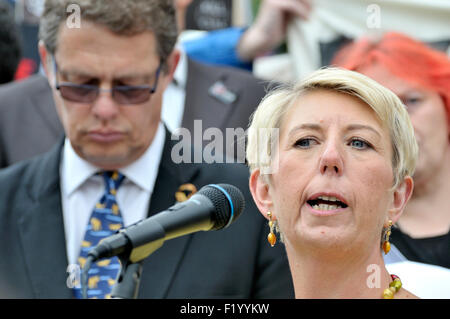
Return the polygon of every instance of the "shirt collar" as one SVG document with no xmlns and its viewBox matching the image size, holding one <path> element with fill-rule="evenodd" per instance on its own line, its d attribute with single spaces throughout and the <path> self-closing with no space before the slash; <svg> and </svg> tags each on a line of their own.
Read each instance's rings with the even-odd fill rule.
<svg viewBox="0 0 450 319">
<path fill-rule="evenodd" d="M 153 190 L 156 180 L 165 142 L 165 130 L 164 125 L 160 122 L 159 124 L 151 145 L 141 157 L 134 162 L 120 170 L 128 179 L 143 189 L 151 193 Z"/>
<path fill-rule="evenodd" d="M 165 138 L 165 131 L 164 126 L 160 121 L 155 136 L 150 146 L 141 157 L 129 165 L 119 170 L 129 180 L 144 190 L 151 193 L 154 187 L 163 150 Z M 62 168 L 61 166 L 63 188 L 66 196 L 70 196 L 75 191 L 100 169 L 78 156 L 74 150 L 68 138 L 66 138 L 63 150 Z"/>
</svg>

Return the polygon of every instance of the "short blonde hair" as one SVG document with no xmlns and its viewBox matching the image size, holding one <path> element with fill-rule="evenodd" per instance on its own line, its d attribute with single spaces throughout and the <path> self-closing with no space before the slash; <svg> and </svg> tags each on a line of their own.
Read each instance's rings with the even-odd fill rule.
<svg viewBox="0 0 450 319">
<path fill-rule="evenodd" d="M 268 133 L 267 129 L 280 129 L 284 116 L 295 102 L 305 93 L 317 90 L 328 90 L 353 96 L 364 102 L 373 109 L 380 120 L 389 130 L 393 151 L 392 164 L 394 180 L 393 189 L 407 176 L 413 176 L 418 155 L 418 147 L 414 134 L 414 130 L 405 106 L 395 94 L 368 77 L 356 72 L 339 68 L 329 67 L 314 72 L 303 80 L 295 84 L 278 87 L 266 95 L 252 116 L 248 132 L 246 155 L 251 173 L 256 169 L 261 170 L 266 163 L 271 162 L 273 155 L 273 145 L 259 145 L 261 128 Z M 265 138 L 269 143 L 274 141 L 270 138 Z"/>
</svg>

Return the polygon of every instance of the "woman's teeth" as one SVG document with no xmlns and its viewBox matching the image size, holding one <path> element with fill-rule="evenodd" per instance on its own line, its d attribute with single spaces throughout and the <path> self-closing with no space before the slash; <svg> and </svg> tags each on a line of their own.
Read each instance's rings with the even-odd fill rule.
<svg viewBox="0 0 450 319">
<path fill-rule="evenodd" d="M 317 205 L 312 206 L 314 209 L 319 210 L 334 210 L 340 208 L 338 207 L 340 206 L 336 205 L 318 204 L 320 205 L 315 204 Z"/>
</svg>

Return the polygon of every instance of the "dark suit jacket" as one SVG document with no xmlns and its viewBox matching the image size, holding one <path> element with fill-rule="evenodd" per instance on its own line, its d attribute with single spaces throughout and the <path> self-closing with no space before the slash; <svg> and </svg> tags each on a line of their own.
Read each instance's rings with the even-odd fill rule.
<svg viewBox="0 0 450 319">
<path fill-rule="evenodd" d="M 46 78 L 40 75 L 34 75 L 27 79 L 19 82 L 15 82 L 0 86 L 0 167 L 4 167 L 17 162 L 48 151 L 64 133 L 55 108 L 52 93 Z"/>
<path fill-rule="evenodd" d="M 188 75 L 186 87 L 185 113 L 183 117 L 182 127 L 193 130 L 193 121 L 197 119 L 202 119 L 203 123 L 203 128 L 214 127 L 221 129 L 241 127 L 245 129 L 248 127 L 250 116 L 256 108 L 265 94 L 265 85 L 264 81 L 256 78 L 249 72 L 238 69 L 228 67 L 214 66 L 204 64 L 188 59 Z M 219 82 L 222 82 L 227 90 L 235 95 L 236 100 L 229 104 L 222 101 L 209 92 L 210 87 Z"/>
<path fill-rule="evenodd" d="M 219 231 L 200 232 L 166 241 L 163 246 L 144 261 L 139 298 L 293 298 L 293 289 L 284 246 L 279 244 L 271 249 L 266 239 L 268 232 L 267 222 L 256 209 L 248 189 L 248 169 L 241 164 L 174 164 L 171 158 L 171 150 L 174 143 L 167 132 L 163 154 L 148 214 L 150 216 L 171 206 L 175 201 L 174 195 L 180 185 L 186 183 L 193 183 L 198 189 L 208 183 L 230 183 L 242 190 L 246 201 L 246 209 L 238 219 L 227 228 Z M 70 298 L 73 294 L 66 284 L 69 274 L 65 272 L 68 267 L 61 201 L 59 167 L 62 141 L 49 152 L 34 158 L 0 170 L 0 297 L 29 298 Z"/>
<path fill-rule="evenodd" d="M 35 75 L 30 78 L 21 82 L 0 86 L 0 168 L 48 151 L 64 133 L 56 112 L 51 91 L 46 78 L 40 75 Z M 188 59 L 188 74 L 186 90 L 185 109 L 182 122 L 182 126 L 193 132 L 194 120 L 202 119 L 203 131 L 212 126 L 218 128 L 224 133 L 226 128 L 247 128 L 250 115 L 258 105 L 265 93 L 265 88 L 262 81 L 254 77 L 251 73 L 233 68 L 219 67 L 202 64 Z M 225 88 L 237 98 L 232 103 L 228 104 L 209 93 L 209 89 L 220 80 Z M 234 146 L 236 141 L 224 140 L 223 150 Z M 233 155 L 237 155 L 236 149 Z M 228 154 L 232 154 L 229 150 Z"/>
</svg>

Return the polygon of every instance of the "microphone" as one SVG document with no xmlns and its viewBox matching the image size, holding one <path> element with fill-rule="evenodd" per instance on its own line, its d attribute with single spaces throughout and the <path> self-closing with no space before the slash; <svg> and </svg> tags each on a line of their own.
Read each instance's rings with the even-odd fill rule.
<svg viewBox="0 0 450 319">
<path fill-rule="evenodd" d="M 99 259 L 116 256 L 127 257 L 131 263 L 139 262 L 161 247 L 164 241 L 199 231 L 219 230 L 227 227 L 239 217 L 243 210 L 245 205 L 244 197 L 240 190 L 234 186 L 226 184 L 210 184 L 203 187 L 188 200 L 174 205 L 166 210 L 123 229 L 117 233 L 104 239 L 88 253 L 89 264 Z"/>
</svg>

